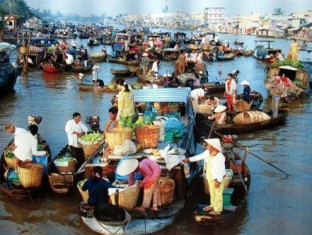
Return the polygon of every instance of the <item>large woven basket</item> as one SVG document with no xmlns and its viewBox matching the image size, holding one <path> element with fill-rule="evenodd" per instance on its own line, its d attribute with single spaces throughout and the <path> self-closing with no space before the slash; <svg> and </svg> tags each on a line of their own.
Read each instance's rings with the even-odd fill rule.
<svg viewBox="0 0 312 235">
<path fill-rule="evenodd" d="M 25 188 L 36 187 L 40 187 L 42 182 L 43 171 L 44 169 L 43 165 L 42 165 L 38 163 L 31 163 L 31 162 L 18 167 L 18 172 L 21 185 Z"/>
<path fill-rule="evenodd" d="M 130 209 L 130 210 L 136 207 L 140 191 L 140 188 L 138 184 L 136 184 L 118 193 L 115 193 L 110 195 L 110 199 L 113 205 L 117 205 L 122 208 L 125 209 Z"/>
<path fill-rule="evenodd" d="M 89 195 L 88 190 L 84 191 L 83 191 L 79 185 L 80 183 L 81 185 L 81 181 L 79 181 L 77 185 L 77 187 L 82 197 L 84 202 L 87 203 L 89 198 Z"/>
<path fill-rule="evenodd" d="M 68 161 L 68 166 L 56 166 L 57 169 L 60 174 L 64 174 L 75 173 L 76 171 L 76 161 L 73 159 Z"/>
<path fill-rule="evenodd" d="M 144 126 L 135 128 L 135 133 L 137 142 L 140 144 L 143 149 L 150 148 L 157 148 L 160 137 L 160 126 L 151 125 L 148 125 Z"/>
<path fill-rule="evenodd" d="M 107 143 L 110 149 L 113 150 L 115 146 L 124 144 L 126 140 L 131 140 L 132 138 L 133 131 L 132 128 L 124 127 L 117 127 L 105 132 L 105 136 L 107 141 Z"/>
<path fill-rule="evenodd" d="M 233 118 L 233 122 L 236 124 L 245 124 L 258 123 L 264 121 L 268 121 L 271 119 L 269 115 L 263 112 L 259 111 L 246 111 L 237 115 Z"/>
<path fill-rule="evenodd" d="M 101 146 L 102 142 L 89 142 L 88 145 L 85 141 L 84 143 L 81 143 L 84 153 L 85 157 L 85 161 L 86 160 Z"/>
<path fill-rule="evenodd" d="M 10 158 L 6 157 L 5 155 L 4 157 L 5 161 L 8 167 L 11 168 L 15 168 L 17 160 L 17 158 L 16 157 Z"/>
<path fill-rule="evenodd" d="M 160 177 L 158 181 L 159 188 L 160 194 L 160 198 L 162 206 L 167 206 L 171 204 L 173 200 L 173 199 L 175 184 L 174 180 L 170 178 L 166 177 Z"/>
</svg>

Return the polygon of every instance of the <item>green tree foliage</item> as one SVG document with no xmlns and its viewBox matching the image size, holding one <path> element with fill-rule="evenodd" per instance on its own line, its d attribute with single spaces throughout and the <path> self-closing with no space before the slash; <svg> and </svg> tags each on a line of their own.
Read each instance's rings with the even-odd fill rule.
<svg viewBox="0 0 312 235">
<path fill-rule="evenodd" d="M 0 9 L 2 9 L 4 15 L 5 14 L 14 14 L 26 19 L 30 17 L 34 16 L 34 14 L 31 10 L 30 8 L 25 1 L 26 0 L 0 0 Z"/>
</svg>

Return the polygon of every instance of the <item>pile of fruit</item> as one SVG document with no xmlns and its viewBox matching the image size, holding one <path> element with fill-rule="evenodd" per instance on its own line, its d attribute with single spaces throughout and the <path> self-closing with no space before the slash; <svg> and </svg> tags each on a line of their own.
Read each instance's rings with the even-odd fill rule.
<svg viewBox="0 0 312 235">
<path fill-rule="evenodd" d="M 86 142 L 101 142 L 103 137 L 102 134 L 98 133 L 90 133 L 88 134 L 87 134 L 81 137 L 82 140 Z"/>
</svg>

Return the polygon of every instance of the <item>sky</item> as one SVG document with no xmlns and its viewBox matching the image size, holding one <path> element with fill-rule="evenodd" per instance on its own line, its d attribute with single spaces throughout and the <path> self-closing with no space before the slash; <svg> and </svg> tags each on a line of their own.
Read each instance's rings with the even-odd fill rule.
<svg viewBox="0 0 312 235">
<path fill-rule="evenodd" d="M 252 12 L 261 14 L 272 13 L 274 8 L 280 8 L 284 11 L 285 15 L 289 15 L 292 12 L 300 12 L 310 10 L 312 10 L 312 0 L 230 0 L 26 0 L 26 3 L 31 7 L 35 9 L 46 10 L 51 10 L 54 14 L 58 11 L 63 14 L 70 13 L 76 13 L 83 16 L 89 16 L 90 14 L 99 15 L 114 16 L 120 14 L 144 14 L 161 13 L 167 2 L 170 12 L 174 12 L 178 11 L 191 13 L 192 12 L 203 12 L 205 7 L 225 7 L 225 16 L 230 17 L 239 15 L 243 16 L 248 15 Z"/>
</svg>

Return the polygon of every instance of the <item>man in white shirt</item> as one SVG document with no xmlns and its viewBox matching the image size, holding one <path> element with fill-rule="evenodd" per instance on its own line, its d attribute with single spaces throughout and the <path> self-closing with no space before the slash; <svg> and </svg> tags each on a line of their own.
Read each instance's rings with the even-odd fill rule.
<svg viewBox="0 0 312 235">
<path fill-rule="evenodd" d="M 78 142 L 78 138 L 82 137 L 84 135 L 88 132 L 88 128 L 81 122 L 81 114 L 77 112 L 76 111 L 73 115 L 73 119 L 70 120 L 66 123 L 65 128 L 68 138 L 68 144 L 70 148 L 72 156 L 77 160 L 77 169 L 81 168 L 80 167 L 84 162 L 85 161 L 84 154 L 81 144 Z"/>
<path fill-rule="evenodd" d="M 203 86 L 203 88 L 197 88 L 192 90 L 191 93 L 191 98 L 194 111 L 198 110 L 197 109 L 197 107 L 200 102 L 205 95 L 208 91 L 208 86 Z"/>
<path fill-rule="evenodd" d="M 37 156 L 41 156 L 45 155 L 48 156 L 48 152 L 44 151 L 37 151 L 38 145 L 38 141 L 36 135 L 38 131 L 38 126 L 36 125 L 30 125 L 29 128 L 30 132 L 24 129 L 15 127 L 14 124 L 7 124 L 6 127 L 6 131 L 9 133 L 14 133 L 15 136 L 14 141 L 15 146 L 14 149 L 14 154 L 18 160 L 17 163 L 18 167 L 21 163 L 31 162 L 33 159 L 33 155 Z"/>
<path fill-rule="evenodd" d="M 151 70 L 152 71 L 155 73 L 159 72 L 158 71 L 158 65 L 159 59 L 157 59 L 153 62 Z"/>
</svg>

